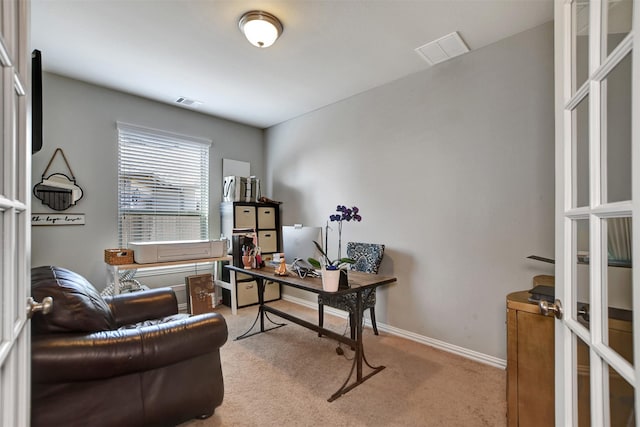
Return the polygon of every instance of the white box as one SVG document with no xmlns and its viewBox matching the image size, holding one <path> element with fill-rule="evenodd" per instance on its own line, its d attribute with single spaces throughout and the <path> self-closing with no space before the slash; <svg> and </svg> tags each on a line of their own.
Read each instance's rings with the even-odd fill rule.
<svg viewBox="0 0 640 427">
<path fill-rule="evenodd" d="M 227 239 L 221 240 L 213 240 L 207 241 L 203 240 L 181 241 L 147 242 L 129 242 L 128 247 L 134 251 L 134 258 L 135 262 L 140 264 L 187 260 L 195 259 L 221 257 L 227 254 Z"/>
</svg>

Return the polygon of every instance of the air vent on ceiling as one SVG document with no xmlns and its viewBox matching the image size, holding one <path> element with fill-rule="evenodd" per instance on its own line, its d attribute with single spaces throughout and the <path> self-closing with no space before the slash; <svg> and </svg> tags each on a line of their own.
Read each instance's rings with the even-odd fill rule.
<svg viewBox="0 0 640 427">
<path fill-rule="evenodd" d="M 469 49 L 457 32 L 454 32 L 415 49 L 431 66 L 447 60 L 464 53 L 469 52 Z"/>
<path fill-rule="evenodd" d="M 175 102 L 182 105 L 188 106 L 197 107 L 203 104 L 203 102 L 186 98 L 184 97 L 179 97 Z"/>
</svg>

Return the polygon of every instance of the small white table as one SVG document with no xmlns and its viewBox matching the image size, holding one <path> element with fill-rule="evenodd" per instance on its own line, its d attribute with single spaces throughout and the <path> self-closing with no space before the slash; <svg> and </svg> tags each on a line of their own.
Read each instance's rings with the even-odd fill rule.
<svg viewBox="0 0 640 427">
<path fill-rule="evenodd" d="M 228 255 L 227 256 L 208 258 L 204 258 L 185 260 L 142 264 L 138 263 L 115 265 L 107 264 L 108 275 L 107 280 L 107 285 L 114 284 L 114 294 L 119 294 L 119 286 L 115 285 L 119 283 L 119 272 L 125 270 L 136 270 L 161 267 L 186 265 L 191 264 L 213 263 L 213 274 L 215 286 L 229 290 L 231 293 L 231 308 L 233 316 L 237 314 L 237 304 L 236 287 L 234 283 L 230 283 L 221 280 L 221 272 L 220 263 L 226 261 L 232 262 L 232 257 Z M 232 272 L 232 282 L 235 275 Z"/>
</svg>

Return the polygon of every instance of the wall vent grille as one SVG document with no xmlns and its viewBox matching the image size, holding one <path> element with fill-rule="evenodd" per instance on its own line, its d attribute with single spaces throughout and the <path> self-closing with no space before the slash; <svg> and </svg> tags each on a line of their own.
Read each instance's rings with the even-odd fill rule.
<svg viewBox="0 0 640 427">
<path fill-rule="evenodd" d="M 203 104 L 203 102 L 186 98 L 187 97 L 179 97 L 175 102 L 182 105 L 195 107 L 199 106 Z"/>
<path fill-rule="evenodd" d="M 425 59 L 430 65 L 434 65 L 460 55 L 469 51 L 470 50 L 457 32 L 452 33 L 426 44 L 415 49 L 415 51 Z"/>
</svg>

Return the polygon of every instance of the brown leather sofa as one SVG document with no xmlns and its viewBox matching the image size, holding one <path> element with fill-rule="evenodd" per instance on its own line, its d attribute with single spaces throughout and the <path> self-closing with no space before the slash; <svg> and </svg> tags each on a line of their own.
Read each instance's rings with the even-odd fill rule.
<svg viewBox="0 0 640 427">
<path fill-rule="evenodd" d="M 193 418 L 207 418 L 222 403 L 224 391 L 219 349 L 227 341 L 227 324 L 220 314 L 210 313 L 193 316 L 179 314 L 175 294 L 169 287 L 103 298 L 87 280 L 72 271 L 58 267 L 34 267 L 31 273 L 32 295 L 38 302 L 47 296 L 53 297 L 53 308 L 49 314 L 36 313 L 32 320 L 32 397 L 31 420 L 33 426 L 173 426 Z"/>
</svg>

